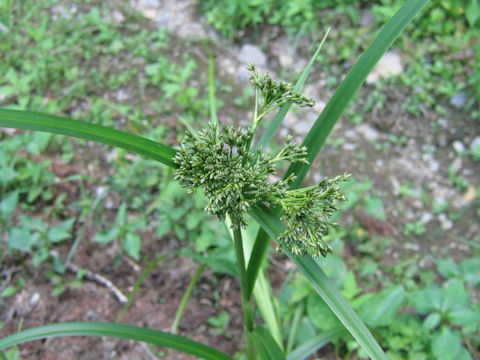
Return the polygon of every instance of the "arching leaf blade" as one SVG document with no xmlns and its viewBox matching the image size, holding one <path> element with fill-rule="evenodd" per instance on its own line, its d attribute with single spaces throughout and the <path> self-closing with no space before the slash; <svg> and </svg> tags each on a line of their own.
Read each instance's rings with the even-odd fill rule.
<svg viewBox="0 0 480 360">
<path fill-rule="evenodd" d="M 349 332 L 357 341 L 371 358 L 375 360 L 386 360 L 387 358 L 385 354 L 367 327 L 351 307 L 338 290 L 334 284 L 326 275 L 312 257 L 308 255 L 302 256 L 295 256 L 284 248 L 283 250 L 305 276 L 313 287 Z M 250 210 L 250 214 L 260 225 L 266 232 L 271 237 L 277 241 L 278 237 L 284 232 L 285 228 L 282 222 L 265 206 L 258 206 Z"/>
<path fill-rule="evenodd" d="M 53 324 L 24 330 L 0 339 L 0 349 L 4 349 L 19 344 L 30 341 L 52 337 L 75 336 L 100 336 L 113 337 L 140 341 L 159 346 L 175 349 L 201 358 L 215 360 L 233 360 L 230 356 L 203 344 L 182 336 L 176 335 L 153 329 L 130 325 L 113 323 L 72 322 L 68 323 Z"/>
<path fill-rule="evenodd" d="M 340 85 L 316 121 L 307 135 L 302 145 L 307 147 L 307 159 L 310 164 L 299 163 L 295 163 L 290 166 L 285 176 L 288 176 L 293 173 L 298 177 L 292 184 L 293 189 L 299 187 L 303 181 L 307 173 L 321 149 L 326 139 L 354 96 L 376 64 L 391 45 L 418 12 L 427 4 L 428 0 L 407 0 L 403 6 L 384 27 L 355 64 Z"/>
<path fill-rule="evenodd" d="M 82 121 L 51 115 L 37 113 L 26 111 L 6 109 L 0 109 L 0 127 L 5 127 L 46 132 L 75 137 L 98 142 L 108 145 L 122 148 L 158 161 L 170 167 L 175 167 L 173 160 L 176 150 L 170 147 L 137 135 L 132 134 L 102 126 Z"/>
</svg>

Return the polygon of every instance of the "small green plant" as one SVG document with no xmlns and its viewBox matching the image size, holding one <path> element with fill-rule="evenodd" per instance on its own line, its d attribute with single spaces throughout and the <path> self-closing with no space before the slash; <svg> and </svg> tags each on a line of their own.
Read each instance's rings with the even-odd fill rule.
<svg viewBox="0 0 480 360">
<path fill-rule="evenodd" d="M 256 100 L 253 120 L 249 129 L 221 128 L 216 120 L 215 105 L 210 105 L 212 126 L 197 133 L 189 131 L 179 150 L 140 136 L 91 123 L 24 111 L 0 109 L 0 126 L 43 131 L 72 136 L 122 148 L 155 160 L 176 170 L 176 176 L 184 187 L 193 190 L 199 187 L 207 199 L 207 211 L 226 221 L 232 234 L 236 265 L 241 287 L 245 337 L 245 353 L 247 359 L 280 360 L 290 358 L 297 359 L 306 356 L 303 347 L 285 350 L 273 299 L 263 265 L 267 256 L 271 237 L 307 278 L 309 283 L 325 302 L 326 306 L 372 359 L 386 359 L 385 354 L 373 336 L 319 265 L 326 254 L 332 251 L 326 241 L 330 216 L 335 209 L 335 201 L 345 199 L 339 186 L 348 176 L 322 181 L 319 185 L 302 188 L 300 186 L 333 127 L 375 64 L 408 23 L 427 1 L 408 0 L 406 4 L 383 30 L 352 69 L 315 123 L 302 145 L 296 145 L 288 137 L 286 144 L 278 153 L 271 154 L 264 152 L 292 103 L 299 105 L 311 105 L 311 101 L 301 95 L 300 90 L 315 60 L 315 55 L 295 86 L 275 81 L 267 75 L 259 75 L 252 67 L 253 75 L 251 81 L 255 88 Z M 33 339 L 62 335 L 112 336 L 148 342 L 160 346 L 165 346 L 207 359 L 232 359 L 227 355 L 210 347 L 178 335 L 141 327 L 115 323 L 78 323 L 53 324 L 21 331 L 0 340 L 0 350 Z M 98 237 L 109 240 L 118 236 L 126 245 L 128 233 L 134 246 L 125 249 L 136 255 L 137 243 L 134 229 L 126 226 L 125 204 L 121 206 L 114 229 Z M 108 52 L 117 52 L 122 46 L 107 26 L 101 23 L 101 15 L 93 10 L 83 20 L 88 24 L 94 23 L 109 46 Z M 50 236 L 55 240 L 61 241 L 69 230 L 67 220 L 52 232 L 33 229 L 42 241 L 38 246 L 42 247 Z M 269 176 L 275 174 L 275 163 L 288 159 L 291 163 L 282 180 L 271 180 Z M 244 226 L 252 217 L 262 228 L 254 240 L 245 234 Z M 266 132 L 257 140 L 254 135 L 260 122 L 265 122 Z M 256 303 L 265 323 L 260 324 L 254 313 Z M 266 115 L 274 110 L 278 110 L 276 117 L 268 123 Z M 11 239 L 12 246 L 33 247 L 27 240 L 17 245 Z M 371 307 L 365 302 L 365 312 L 374 314 L 376 306 Z M 41 41 L 42 33 L 31 33 Z M 396 287 L 394 292 L 401 292 L 401 287 Z M 399 296 L 388 293 L 388 298 Z M 374 304 L 382 302 L 381 296 Z M 105 48 L 99 46 L 100 53 Z"/>
<path fill-rule="evenodd" d="M 120 240 L 122 247 L 130 256 L 136 260 L 140 258 L 141 239 L 136 231 L 145 227 L 145 222 L 143 218 L 131 219 L 127 219 L 127 206 L 124 201 L 120 206 L 118 210 L 114 225 L 108 230 L 97 233 L 92 240 L 103 245 L 106 245 L 117 239 Z"/>
</svg>

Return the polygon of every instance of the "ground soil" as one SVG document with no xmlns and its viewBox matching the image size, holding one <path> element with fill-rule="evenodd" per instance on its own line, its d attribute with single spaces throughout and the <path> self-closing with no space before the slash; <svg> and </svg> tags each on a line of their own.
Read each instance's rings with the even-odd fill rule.
<svg viewBox="0 0 480 360">
<path fill-rule="evenodd" d="M 332 139 L 345 139 L 342 145 L 327 143 L 312 172 L 311 182 L 321 176 L 350 172 L 357 178 L 372 180 L 379 197 L 384 201 L 387 216 L 385 221 L 379 220 L 361 211 L 356 211 L 345 218 L 344 222 L 359 222 L 368 233 L 394 238 L 381 261 L 387 265 L 396 260 L 435 250 L 453 255 L 458 258 L 468 255 L 469 248 L 458 239 L 474 236 L 480 232 L 475 212 L 478 207 L 476 195 L 471 196 L 471 189 L 453 189 L 448 177 L 448 168 L 457 157 L 451 146 L 453 141 L 460 140 L 467 144 L 480 133 L 478 122 L 459 121 L 452 116 L 446 123 L 428 110 L 420 120 L 409 115 L 400 107 L 407 95 L 392 90 L 388 94 L 388 106 L 381 110 L 365 115 L 362 129 L 343 119 L 333 131 Z M 2 265 L 14 273 L 22 269 L 32 274 L 24 290 L 2 306 L 4 326 L 0 333 L 1 338 L 18 330 L 51 323 L 71 321 L 114 321 L 122 306 L 109 289 L 93 281 L 84 281 L 81 288 L 68 290 L 59 297 L 51 296 L 52 286 L 45 276 L 47 269 L 33 267 L 28 258 L 18 258 Z M 242 347 L 243 339 L 239 286 L 237 280 L 225 275 L 220 277 L 209 270 L 204 270 L 180 324 L 179 333 L 219 349 L 233 356 Z M 198 265 L 187 257 L 170 256 L 159 264 L 145 280 L 123 322 L 168 331 L 180 300 Z M 21 346 L 21 359 L 63 360 L 138 359 L 150 360 L 160 356 L 160 349 L 147 347 L 131 341 L 102 338 L 77 337 L 50 339 L 32 342 Z M 174 238 L 165 238 L 160 242 L 151 234 L 144 234 L 144 257 L 140 265 L 125 259 L 117 266 L 116 247 L 101 247 L 91 243 L 79 247 L 73 260 L 75 265 L 106 277 L 128 296 L 141 272 L 156 254 L 173 252 L 183 245 Z M 428 230 L 423 236 L 406 237 L 403 232 L 406 222 L 417 220 L 426 212 L 432 213 L 431 203 L 399 195 L 399 184 L 409 184 L 415 189 L 425 192 L 432 201 L 440 197 L 450 203 L 460 216 L 454 227 L 449 228 L 438 214 L 432 214 L 432 219 L 425 223 Z M 462 158 L 459 172 L 473 184 L 478 184 L 480 173 L 479 165 L 469 158 Z M 271 272 L 274 289 L 278 290 L 283 280 L 282 267 L 290 268 L 285 257 L 278 256 L 279 266 L 272 266 Z M 230 323 L 222 333 L 207 324 L 207 318 L 217 316 L 224 311 L 230 315 Z M 388 152 L 380 151 L 376 144 L 387 143 L 391 135 L 407 135 L 408 141 L 404 144 L 390 146 Z M 217 62 L 237 64 L 233 52 L 218 46 Z M 312 115 L 294 115 L 286 129 L 295 131 L 299 122 L 310 119 Z M 164 359 L 190 359 L 194 357 L 162 349 Z M 317 101 L 326 102 L 331 94 L 322 94 L 320 89 L 310 88 Z M 360 255 L 353 244 L 347 244 L 346 256 Z M 265 50 L 270 60 L 275 58 L 275 44 L 270 44 Z M 220 119 L 233 120 L 231 110 L 221 110 Z M 434 146 L 437 150 L 433 156 L 425 156 L 427 146 Z M 229 69 L 220 69 L 219 79 L 232 75 Z M 72 201 L 79 196 L 79 189 L 71 188 Z M 77 169 L 59 169 L 55 171 L 68 173 L 82 171 Z M 432 132 L 433 124 L 440 124 L 442 130 Z M 95 229 L 87 229 L 85 237 L 93 236 Z M 292 61 L 304 63 L 307 59 L 302 57 Z M 366 136 L 373 128 L 375 139 Z M 67 249 L 60 249 L 60 256 L 65 256 Z M 330 351 L 325 358 L 334 358 Z M 437 231 L 443 227 L 441 237 Z M 316 84 L 314 77 L 309 84 Z M 197 26 L 204 26 L 201 20 Z"/>
</svg>

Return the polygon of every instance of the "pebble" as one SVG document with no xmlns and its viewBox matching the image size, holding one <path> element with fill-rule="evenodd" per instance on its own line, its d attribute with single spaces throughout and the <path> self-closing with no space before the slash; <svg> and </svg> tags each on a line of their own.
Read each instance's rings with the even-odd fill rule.
<svg viewBox="0 0 480 360">
<path fill-rule="evenodd" d="M 475 152 L 475 148 L 476 150 L 477 148 L 476 153 L 480 153 L 480 136 L 478 136 L 474 138 L 470 144 L 470 150 L 473 152 Z"/>
<path fill-rule="evenodd" d="M 346 131 L 345 132 L 345 137 L 350 138 L 355 138 L 357 134 L 355 130 L 351 129 L 350 129 Z"/>
<path fill-rule="evenodd" d="M 38 293 L 34 293 L 31 297 L 29 301 L 30 305 L 32 305 L 32 306 L 38 303 L 40 299 L 40 294 Z"/>
<path fill-rule="evenodd" d="M 405 243 L 404 247 L 406 248 L 404 249 L 411 250 L 417 252 L 421 249 L 419 245 L 414 243 Z"/>
<path fill-rule="evenodd" d="M 443 213 L 438 215 L 438 218 L 441 223 L 441 228 L 444 230 L 449 230 L 453 227 L 453 223 L 450 221 L 445 213 Z"/>
<path fill-rule="evenodd" d="M 454 149 L 457 153 L 460 153 L 465 151 L 465 146 L 461 141 L 457 140 L 453 142 L 452 145 Z"/>
<path fill-rule="evenodd" d="M 457 157 L 452 163 L 451 165 L 456 173 L 457 173 L 461 170 L 462 166 L 462 162 L 463 163 L 461 158 Z"/>
<path fill-rule="evenodd" d="M 374 25 L 375 23 L 375 18 L 373 12 L 369 9 L 368 9 L 364 11 L 363 12 L 359 20 L 359 24 L 364 27 L 370 27 Z"/>
<path fill-rule="evenodd" d="M 353 143 L 345 143 L 344 145 L 343 143 L 342 149 L 348 151 L 352 151 L 356 149 L 356 145 Z"/>
<path fill-rule="evenodd" d="M 362 123 L 356 127 L 356 131 L 364 136 L 367 140 L 372 141 L 378 139 L 379 135 L 378 131 L 366 123 Z"/>
<path fill-rule="evenodd" d="M 459 109 L 463 108 L 466 103 L 468 99 L 466 94 L 462 92 L 458 93 L 451 97 L 450 104 Z"/>
<path fill-rule="evenodd" d="M 96 197 L 99 198 L 103 197 L 104 194 L 108 191 L 108 187 L 106 186 L 98 186 L 96 189 Z"/>
<path fill-rule="evenodd" d="M 390 52 L 385 53 L 373 70 L 368 76 L 366 80 L 367 84 L 371 84 L 375 82 L 381 78 L 388 78 L 395 75 L 400 74 L 404 69 L 402 64 L 401 59 L 399 54 L 393 51 L 388 51 Z"/>
<path fill-rule="evenodd" d="M 118 102 L 122 102 L 128 99 L 129 96 L 127 92 L 124 88 L 121 88 L 117 91 L 116 98 Z"/>
<path fill-rule="evenodd" d="M 258 67 L 266 67 L 267 63 L 267 58 L 263 51 L 256 46 L 252 44 L 244 44 L 241 48 L 238 55 L 238 59 L 242 64 L 252 63 Z"/>
<path fill-rule="evenodd" d="M 300 120 L 302 121 L 299 121 L 295 124 L 294 129 L 297 133 L 301 135 L 305 135 L 309 132 L 312 125 L 312 123 L 308 121 L 304 120 Z"/>
<path fill-rule="evenodd" d="M 161 4 L 159 3 L 162 1 L 158 0 L 138 0 L 138 6 L 143 7 L 149 7 L 153 8 L 156 7 L 160 7 Z"/>
<path fill-rule="evenodd" d="M 426 224 L 430 222 L 434 217 L 433 214 L 426 212 L 428 213 L 424 213 L 421 218 L 421 222 L 424 224 Z"/>
</svg>

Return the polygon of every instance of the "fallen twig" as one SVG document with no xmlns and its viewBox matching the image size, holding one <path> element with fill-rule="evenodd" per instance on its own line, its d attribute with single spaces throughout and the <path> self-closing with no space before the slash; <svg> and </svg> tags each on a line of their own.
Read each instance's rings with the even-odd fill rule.
<svg viewBox="0 0 480 360">
<path fill-rule="evenodd" d="M 87 269 L 81 269 L 73 263 L 70 263 L 66 265 L 67 270 L 75 274 L 76 274 L 82 270 L 85 271 L 84 278 L 91 281 L 95 282 L 104 286 L 110 290 L 118 301 L 122 304 L 125 304 L 127 301 L 127 297 L 123 294 L 121 290 L 114 285 L 111 281 L 104 277 Z M 50 255 L 58 258 L 58 254 L 54 251 L 50 251 Z"/>
</svg>

